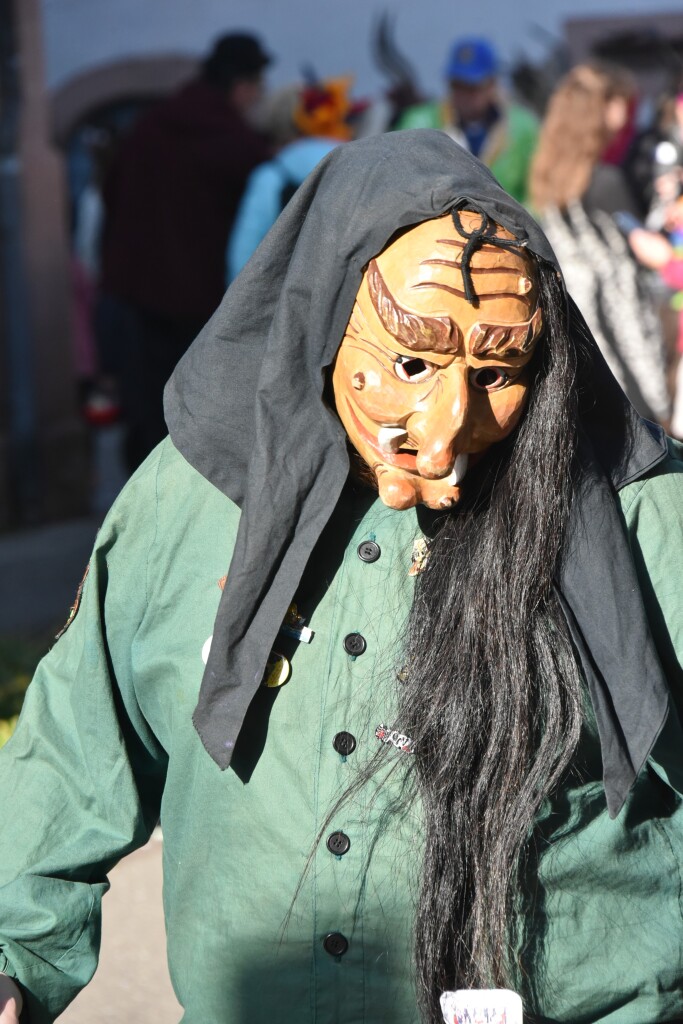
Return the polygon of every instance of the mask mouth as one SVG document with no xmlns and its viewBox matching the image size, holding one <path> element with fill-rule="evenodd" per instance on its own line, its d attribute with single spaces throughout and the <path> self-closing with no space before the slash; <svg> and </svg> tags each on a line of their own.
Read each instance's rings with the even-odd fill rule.
<svg viewBox="0 0 683 1024">
<path fill-rule="evenodd" d="M 408 472 L 417 476 L 421 476 L 417 468 L 417 459 L 419 452 L 419 446 L 410 436 L 406 428 L 397 423 L 379 426 L 376 433 L 372 432 L 362 423 L 352 406 L 347 400 L 348 412 L 360 437 L 376 454 L 383 463 Z M 464 479 L 469 463 L 470 457 L 468 453 L 460 453 L 456 457 L 452 468 L 446 476 L 439 478 L 449 486 L 456 486 Z"/>
<path fill-rule="evenodd" d="M 461 453 L 456 456 L 451 474 L 444 481 L 451 486 L 457 486 L 463 481 L 468 469 L 470 456 L 466 453 Z"/>
<path fill-rule="evenodd" d="M 417 469 L 415 464 L 414 472 L 423 479 L 429 479 L 449 487 L 454 487 L 460 485 L 465 478 L 470 462 L 470 453 L 459 453 L 456 457 L 452 467 L 448 473 L 443 476 L 437 477 L 424 477 Z M 406 448 L 405 455 L 412 454 L 415 462 L 416 463 L 418 453 L 417 449 L 410 450 Z M 403 448 L 399 451 L 403 454 Z"/>
<path fill-rule="evenodd" d="M 381 427 L 378 432 L 378 439 L 381 450 L 387 454 L 402 457 L 403 467 L 419 475 L 416 464 L 419 451 L 419 446 L 405 429 L 399 426 L 390 425 Z M 459 453 L 455 458 L 452 468 L 446 476 L 441 478 L 448 486 L 458 486 L 464 478 L 468 469 L 469 459 L 469 453 Z M 409 458 L 415 464 L 411 467 L 408 463 Z"/>
<path fill-rule="evenodd" d="M 408 440 L 408 434 L 407 430 L 399 425 L 384 425 L 379 428 L 377 438 L 380 449 L 387 454 L 394 454 L 411 450 L 411 446 L 407 446 L 403 443 Z"/>
<path fill-rule="evenodd" d="M 347 406 L 355 427 L 360 437 L 376 454 L 381 462 L 393 467 L 405 470 L 419 476 L 416 465 L 418 450 L 410 438 L 407 429 L 397 424 L 384 424 L 376 428 L 376 432 L 368 429 L 360 420 L 348 401 Z"/>
</svg>

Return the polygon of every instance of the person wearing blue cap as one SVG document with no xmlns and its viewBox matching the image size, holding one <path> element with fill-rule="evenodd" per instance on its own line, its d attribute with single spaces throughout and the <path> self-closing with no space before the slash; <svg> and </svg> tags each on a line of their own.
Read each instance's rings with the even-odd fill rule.
<svg viewBox="0 0 683 1024">
<path fill-rule="evenodd" d="M 450 51 L 444 72 L 449 94 L 442 100 L 425 103 L 409 108 L 397 125 L 398 129 L 421 128 L 439 128 L 484 162 L 492 171 L 503 187 L 519 201 L 525 204 L 527 197 L 527 182 L 530 162 L 536 145 L 538 126 L 535 116 L 527 109 L 506 100 L 499 87 L 500 62 L 492 45 L 486 39 L 474 37 L 457 40 Z"/>
</svg>

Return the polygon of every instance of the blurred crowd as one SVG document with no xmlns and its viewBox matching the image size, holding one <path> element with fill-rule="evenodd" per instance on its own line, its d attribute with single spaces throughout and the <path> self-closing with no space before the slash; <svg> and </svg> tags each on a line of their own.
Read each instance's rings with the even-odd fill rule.
<svg viewBox="0 0 683 1024">
<path fill-rule="evenodd" d="M 303 69 L 300 81 L 268 93 L 265 74 L 274 57 L 258 37 L 233 32 L 220 38 L 201 64 L 196 77 L 167 98 L 125 110 L 89 128 L 81 137 L 88 172 L 72 195 L 73 272 L 77 357 L 84 413 L 94 428 L 116 421 L 122 423 L 125 469 L 131 473 L 165 434 L 161 394 L 175 364 L 217 308 L 225 288 L 247 262 L 303 180 L 333 148 L 372 133 L 417 128 L 441 129 L 487 164 L 501 184 L 540 220 L 559 257 L 573 300 L 579 305 L 615 376 L 640 412 L 683 439 L 683 136 L 683 74 L 676 75 L 645 118 L 635 79 L 625 68 L 595 62 L 574 66 L 559 80 L 543 111 L 535 113 L 506 93 L 498 56 L 486 38 L 457 39 L 444 55 L 443 93 L 431 99 L 422 95 L 409 75 L 398 74 L 384 96 L 355 99 L 352 77 L 326 78 L 319 67 Z"/>
</svg>

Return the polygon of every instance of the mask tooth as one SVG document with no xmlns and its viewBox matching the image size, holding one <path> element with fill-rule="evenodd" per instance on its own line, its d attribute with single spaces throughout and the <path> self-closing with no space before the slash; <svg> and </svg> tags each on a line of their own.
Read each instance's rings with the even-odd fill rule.
<svg viewBox="0 0 683 1024">
<path fill-rule="evenodd" d="M 401 427 L 396 427 L 386 426 L 380 428 L 378 432 L 378 440 L 380 448 L 387 453 L 394 453 L 407 438 L 407 431 Z"/>
<path fill-rule="evenodd" d="M 447 483 L 452 486 L 458 485 L 464 478 L 466 474 L 468 466 L 468 455 L 465 453 L 461 453 L 456 457 L 451 474 L 447 479 Z"/>
</svg>

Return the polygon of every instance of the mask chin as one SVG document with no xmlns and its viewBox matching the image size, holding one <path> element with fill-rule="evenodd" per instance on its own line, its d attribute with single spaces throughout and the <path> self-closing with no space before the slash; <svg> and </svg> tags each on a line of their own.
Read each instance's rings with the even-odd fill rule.
<svg viewBox="0 0 683 1024">
<path fill-rule="evenodd" d="M 461 487 L 450 482 L 451 477 L 434 480 L 409 475 L 383 466 L 378 472 L 377 484 L 380 498 L 388 507 L 399 510 L 404 510 L 422 504 L 433 510 L 446 510 L 456 506 L 461 496 Z"/>
</svg>

